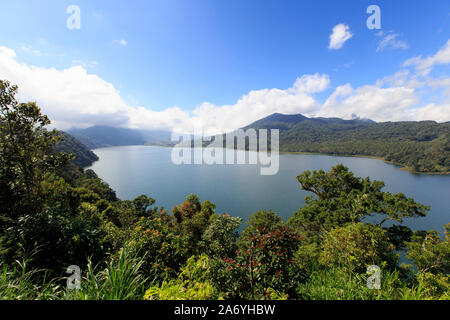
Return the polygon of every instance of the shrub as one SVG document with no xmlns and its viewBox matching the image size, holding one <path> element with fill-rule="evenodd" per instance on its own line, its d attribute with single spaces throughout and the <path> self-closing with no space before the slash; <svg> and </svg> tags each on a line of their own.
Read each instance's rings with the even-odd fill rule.
<svg viewBox="0 0 450 320">
<path fill-rule="evenodd" d="M 236 250 L 236 240 L 238 237 L 237 229 L 241 223 L 241 219 L 237 217 L 232 217 L 226 214 L 221 215 L 213 215 L 209 225 L 202 236 L 202 245 L 205 249 L 206 254 L 210 257 L 226 258 L 234 255 Z"/>
<path fill-rule="evenodd" d="M 446 234 L 444 242 L 440 237 L 438 232 L 434 231 L 430 231 L 426 232 L 422 231 L 416 231 L 410 242 L 407 242 L 407 251 L 408 249 L 407 257 L 413 261 L 417 267 L 419 272 L 426 273 L 430 272 L 436 274 L 440 273 L 449 274 L 450 272 L 450 223 L 446 225 L 445 224 Z"/>
<path fill-rule="evenodd" d="M 320 257 L 320 262 L 328 266 L 332 265 L 342 267 L 349 271 L 365 272 L 369 265 L 385 266 L 387 264 L 392 267 L 396 265 L 397 260 L 397 256 L 393 254 L 394 246 L 391 244 L 386 236 L 386 231 L 380 227 L 370 224 L 357 223 L 342 227 L 335 228 L 327 233 L 322 244 L 323 250 Z"/>
<path fill-rule="evenodd" d="M 13 260 L 18 259 L 28 259 L 28 264 L 33 268 L 43 268 L 60 274 L 70 265 L 84 265 L 89 257 L 97 262 L 102 261 L 108 250 L 108 244 L 103 242 L 104 233 L 101 228 L 101 220 L 95 216 L 95 207 L 86 203 L 80 209 L 80 213 L 75 216 L 61 209 L 49 208 L 33 215 L 22 216 L 15 225 L 9 228 L 2 241 L 2 247 L 6 247 L 5 256 Z"/>
<path fill-rule="evenodd" d="M 142 217 L 136 224 L 135 228 L 131 233 L 127 244 L 133 252 L 145 257 L 145 262 L 142 268 L 147 276 L 153 281 L 160 283 L 165 280 L 172 278 L 178 273 L 180 266 L 184 264 L 187 259 L 185 245 L 180 235 L 176 234 L 170 224 L 170 218 L 163 213 L 154 217 Z"/>
<path fill-rule="evenodd" d="M 295 266 L 293 260 L 294 254 L 297 250 L 300 243 L 300 238 L 292 229 L 282 226 L 268 230 L 261 227 L 246 237 L 243 235 L 235 258 L 226 258 L 221 261 L 216 259 L 213 266 L 214 283 L 220 292 L 223 292 L 225 297 L 230 298 L 248 298 L 252 299 L 269 298 L 274 289 L 282 296 L 287 293 L 292 297 L 296 295 L 295 288 L 303 276 Z"/>
<path fill-rule="evenodd" d="M 213 286 L 208 281 L 210 270 L 209 263 L 209 259 L 205 254 L 198 257 L 193 256 L 187 260 L 186 266 L 182 267 L 177 279 L 163 282 L 161 286 L 154 286 L 147 290 L 143 299 L 150 300 L 195 300 L 218 299 L 217 294 Z"/>
</svg>

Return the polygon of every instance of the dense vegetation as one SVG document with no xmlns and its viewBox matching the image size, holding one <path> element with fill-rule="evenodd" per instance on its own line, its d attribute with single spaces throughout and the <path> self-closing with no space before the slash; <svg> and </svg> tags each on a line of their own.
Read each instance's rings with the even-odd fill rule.
<svg viewBox="0 0 450 320">
<path fill-rule="evenodd" d="M 263 129 L 280 129 L 280 150 L 290 152 L 309 152 L 336 155 L 357 155 L 374 156 L 404 167 L 408 170 L 416 172 L 425 172 L 450 173 L 450 122 L 442 123 L 437 123 L 433 121 L 407 122 L 391 122 L 377 123 L 365 120 L 344 120 L 336 118 L 308 118 L 301 115 L 290 115 L 274 114 L 250 125 L 245 128 Z"/>
<path fill-rule="evenodd" d="M 93 152 L 86 147 L 86 146 L 71 135 L 65 132 L 60 131 L 59 134 L 61 138 L 55 145 L 54 149 L 59 152 L 65 152 L 73 155 L 72 163 L 80 167 L 86 167 L 92 165 L 93 162 L 99 160 L 98 156 Z"/>
<path fill-rule="evenodd" d="M 215 205 L 192 194 L 170 211 L 154 206 L 155 200 L 143 195 L 133 200 L 118 200 L 113 190 L 90 170 L 83 171 L 70 162 L 70 156 L 56 151 L 54 146 L 59 140 L 58 132 L 44 129 L 50 123 L 34 103 L 18 103 L 14 98 L 18 88 L 5 81 L 0 81 L 0 299 L 395 299 L 450 299 L 449 273 L 450 269 L 450 224 L 446 225 L 445 240 L 433 231 L 412 231 L 401 224 L 404 219 L 425 216 L 429 208 L 402 195 L 382 191 L 384 182 L 356 177 L 344 165 L 338 165 L 329 171 L 302 172 L 297 178 L 302 188 L 311 192 L 304 207 L 299 208 L 286 223 L 273 211 L 260 210 L 252 216 L 241 234 L 236 233 L 242 219 L 215 212 Z M 69 290 L 66 286 L 66 267 L 77 264 L 82 270 L 81 289 Z M 378 265 L 381 269 L 381 290 L 366 287 L 368 265 Z M 404 252 L 414 265 L 399 265 L 398 252 Z M 380 219 L 376 224 L 364 222 L 368 215 L 375 215 Z M 394 226 L 385 227 L 387 221 L 397 222 Z"/>
</svg>

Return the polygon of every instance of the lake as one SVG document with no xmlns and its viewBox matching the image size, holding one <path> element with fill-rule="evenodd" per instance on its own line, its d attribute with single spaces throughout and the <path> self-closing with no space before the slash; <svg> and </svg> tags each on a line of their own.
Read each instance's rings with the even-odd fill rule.
<svg viewBox="0 0 450 320">
<path fill-rule="evenodd" d="M 227 212 L 231 215 L 241 217 L 245 222 L 251 214 L 261 209 L 272 209 L 286 220 L 300 207 L 304 205 L 303 198 L 311 193 L 301 190 L 296 176 L 306 170 L 315 170 L 322 169 L 328 171 L 331 167 L 341 163 L 350 168 L 357 176 L 364 177 L 368 176 L 373 180 L 383 180 L 386 185 L 384 190 L 394 193 L 402 192 L 407 196 L 431 207 L 429 215 L 424 218 L 405 219 L 405 224 L 414 229 L 432 229 L 443 232 L 443 224 L 450 222 L 450 175 L 424 175 L 405 172 L 395 166 L 376 159 L 302 154 L 280 154 L 278 174 L 269 176 L 260 175 L 260 165 L 176 165 L 171 162 L 171 148 L 147 146 L 122 146 L 96 149 L 92 150 L 101 158 L 90 167 L 117 192 L 117 196 L 122 199 L 134 199 L 137 195 L 145 194 L 155 199 L 156 205 L 170 210 L 173 206 L 179 204 L 191 193 L 197 194 L 201 200 L 208 200 L 216 204 L 216 212 L 221 213 Z"/>
</svg>

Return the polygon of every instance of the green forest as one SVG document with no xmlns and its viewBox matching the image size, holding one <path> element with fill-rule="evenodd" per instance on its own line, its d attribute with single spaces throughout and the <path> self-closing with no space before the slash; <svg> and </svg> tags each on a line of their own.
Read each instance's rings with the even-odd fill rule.
<svg viewBox="0 0 450 320">
<path fill-rule="evenodd" d="M 63 131 L 59 131 L 60 140 L 54 145 L 54 150 L 58 152 L 64 152 L 72 154 L 72 163 L 80 167 L 86 167 L 92 165 L 93 162 L 99 160 L 98 156 L 90 150 L 83 144 L 71 135 Z"/>
<path fill-rule="evenodd" d="M 371 121 L 357 119 L 353 120 L 344 120 L 337 118 L 308 118 L 301 115 L 293 115 L 273 114 L 244 128 L 265 129 L 280 129 L 280 151 L 293 152 L 308 152 L 334 155 L 365 156 L 379 157 L 386 161 L 403 167 L 409 171 L 427 173 L 450 173 L 450 122 L 440 123 L 433 121 L 424 121 L 386 122 L 378 123 Z"/>
<path fill-rule="evenodd" d="M 7 81 L 0 82 L 0 299 L 28 299 L 51 300 L 61 299 L 90 300 L 129 299 L 133 300 L 184 299 L 260 299 L 281 300 L 344 299 L 349 300 L 390 299 L 450 299 L 450 223 L 445 226 L 445 236 L 431 230 L 413 231 L 402 224 L 405 219 L 419 219 L 428 213 L 429 207 L 399 193 L 392 194 L 383 190 L 384 182 L 355 176 L 346 166 L 338 165 L 326 171 L 305 171 L 297 176 L 299 188 L 310 192 L 304 204 L 285 222 L 272 210 L 256 211 L 246 223 L 243 232 L 237 233 L 242 220 L 227 213 L 217 213 L 214 203 L 192 194 L 169 210 L 155 206 L 156 201 L 145 194 L 131 200 L 119 200 L 112 189 L 91 170 L 83 170 L 80 166 L 88 159 L 78 141 L 56 130 L 48 130 L 49 120 L 35 103 L 19 103 L 15 98 L 18 88 Z M 79 265 L 82 275 L 80 288 L 71 290 L 66 285 L 68 266 Z M 370 265 L 379 266 L 381 274 L 381 289 L 368 288 L 366 280 L 373 275 L 367 272 Z M 424 123 L 423 139 L 444 140 L 435 125 Z M 400 253 L 406 254 L 410 264 L 400 263 Z M 377 217 L 377 223 L 364 222 L 368 216 Z M 438 136 L 426 137 L 427 132 L 436 130 Z"/>
</svg>

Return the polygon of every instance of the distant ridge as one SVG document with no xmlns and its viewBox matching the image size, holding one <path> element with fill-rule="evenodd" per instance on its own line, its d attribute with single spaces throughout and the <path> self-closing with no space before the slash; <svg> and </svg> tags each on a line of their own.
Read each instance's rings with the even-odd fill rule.
<svg viewBox="0 0 450 320">
<path fill-rule="evenodd" d="M 93 149 L 103 147 L 133 145 L 143 145 L 147 144 L 158 145 L 165 145 L 170 143 L 171 133 L 172 132 L 160 130 L 142 130 L 123 128 L 119 128 L 107 126 L 95 126 L 84 129 L 74 129 L 68 130 L 69 133 L 85 144 L 88 148 Z"/>
<path fill-rule="evenodd" d="M 378 123 L 368 119 L 360 119 L 356 117 L 351 120 L 345 120 L 338 118 L 309 118 L 300 114 L 290 115 L 275 113 L 242 128 L 267 129 L 280 129 L 280 150 L 288 152 L 306 152 L 336 155 L 357 155 L 377 157 L 382 158 L 386 161 L 405 167 L 408 171 L 435 173 L 450 173 L 450 122 L 440 123 L 433 121 L 420 121 L 386 122 Z"/>
<path fill-rule="evenodd" d="M 59 152 L 64 151 L 64 152 L 73 154 L 76 158 L 71 161 L 74 165 L 81 167 L 86 167 L 92 165 L 93 161 L 94 162 L 100 159 L 98 157 L 95 153 L 88 149 L 88 147 L 71 135 L 62 131 L 58 131 L 62 139 L 54 146 L 55 150 Z"/>
<path fill-rule="evenodd" d="M 291 115 L 287 114 L 275 113 L 256 121 L 243 128 L 253 128 L 257 127 L 268 126 L 280 129 L 280 130 L 290 128 L 298 124 L 303 121 L 308 121 L 325 124 L 337 124 L 358 125 L 366 124 L 371 123 L 376 123 L 375 121 L 368 119 L 361 119 L 356 117 L 351 120 L 346 120 L 339 118 L 327 118 L 321 117 L 313 118 L 309 118 L 301 114 L 293 114 Z"/>
<path fill-rule="evenodd" d="M 252 124 L 261 124 L 269 122 L 276 122 L 293 123 L 297 123 L 304 120 L 308 118 L 300 114 L 289 115 L 285 114 L 277 113 L 273 113 L 275 114 L 270 115 L 255 122 Z"/>
</svg>

